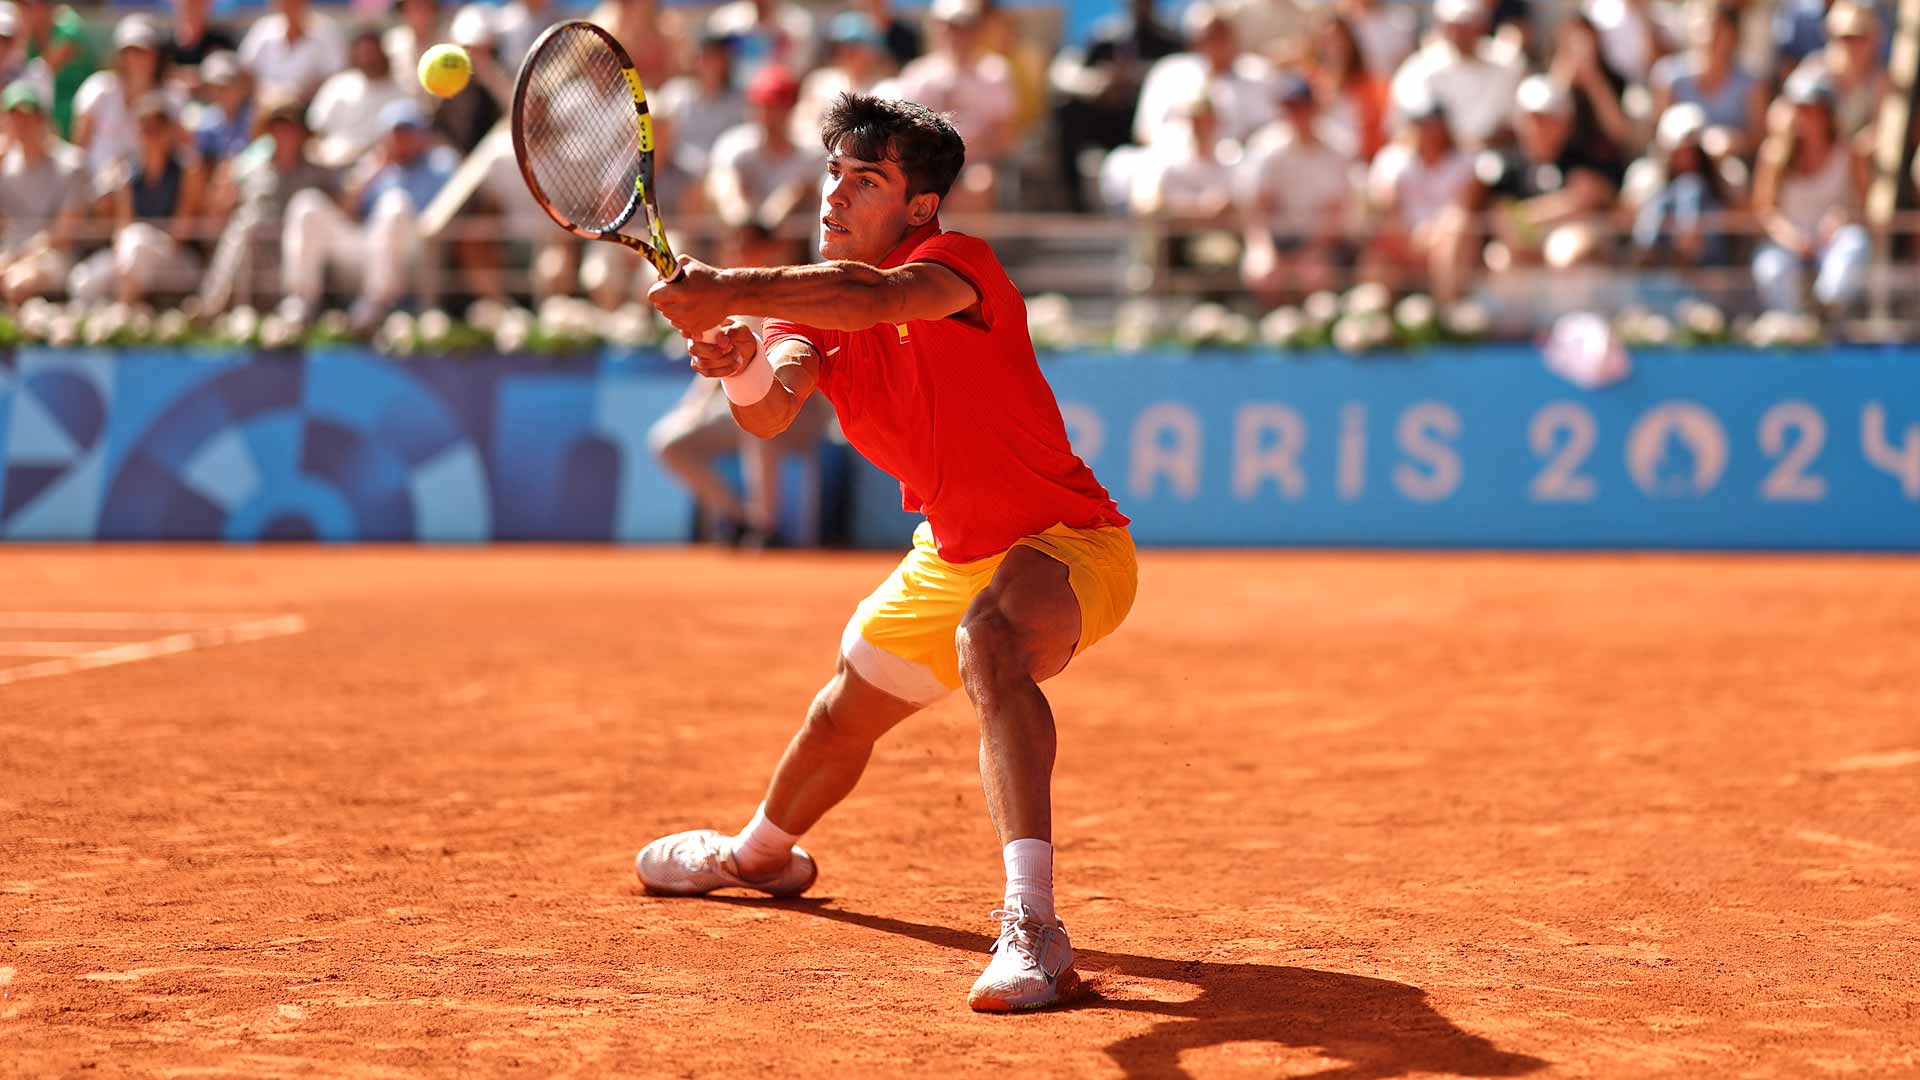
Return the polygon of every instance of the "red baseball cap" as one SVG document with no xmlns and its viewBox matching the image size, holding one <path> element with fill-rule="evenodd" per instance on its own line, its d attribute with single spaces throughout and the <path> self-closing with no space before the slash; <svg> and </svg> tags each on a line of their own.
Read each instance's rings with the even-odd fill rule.
<svg viewBox="0 0 1920 1080">
<path fill-rule="evenodd" d="M 757 105 L 792 104 L 796 102 L 800 91 L 799 81 L 786 67 L 779 65 L 768 65 L 757 72 L 751 80 L 747 89 L 747 95 L 750 102 Z"/>
</svg>

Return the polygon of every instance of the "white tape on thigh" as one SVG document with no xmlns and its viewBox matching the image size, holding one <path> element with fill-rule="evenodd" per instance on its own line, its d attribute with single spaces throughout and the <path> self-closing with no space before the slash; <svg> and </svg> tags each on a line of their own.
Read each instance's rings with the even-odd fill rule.
<svg viewBox="0 0 1920 1080">
<path fill-rule="evenodd" d="M 910 704 L 923 707 L 937 702 L 951 692 L 927 666 L 897 656 L 866 640 L 859 630 L 860 615 L 856 614 L 848 623 L 842 636 L 841 651 L 849 667 L 865 681 L 881 691 Z"/>
</svg>

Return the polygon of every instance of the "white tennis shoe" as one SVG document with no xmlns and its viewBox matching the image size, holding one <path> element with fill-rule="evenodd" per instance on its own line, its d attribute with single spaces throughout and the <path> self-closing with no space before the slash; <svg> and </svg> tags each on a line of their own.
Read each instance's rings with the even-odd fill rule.
<svg viewBox="0 0 1920 1080">
<path fill-rule="evenodd" d="M 1061 1002 L 1077 988 L 1081 979 L 1074 968 L 1074 955 L 1065 927 L 1057 919 L 1043 920 L 1016 903 L 1008 909 L 996 910 L 991 915 L 1001 923 L 1000 935 L 992 948 L 993 958 L 970 992 L 969 1007 L 979 1012 L 1007 1012 L 1039 1009 Z"/>
<path fill-rule="evenodd" d="M 708 828 L 669 835 L 649 843 L 636 856 L 636 873 L 648 892 L 660 895 L 697 896 L 722 888 L 739 888 L 759 891 L 775 897 L 789 897 L 803 894 L 817 879 L 817 866 L 807 852 L 796 845 L 786 866 L 767 879 L 751 879 L 740 873 L 730 842 L 732 838 Z"/>
</svg>

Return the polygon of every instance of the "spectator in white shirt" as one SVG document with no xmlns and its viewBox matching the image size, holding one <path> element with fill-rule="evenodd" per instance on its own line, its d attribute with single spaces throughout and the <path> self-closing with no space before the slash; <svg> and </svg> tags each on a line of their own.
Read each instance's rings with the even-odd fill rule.
<svg viewBox="0 0 1920 1080">
<path fill-rule="evenodd" d="M 349 52 L 351 67 L 323 82 L 308 110 L 308 125 L 316 139 L 312 152 L 316 160 L 325 166 L 344 167 L 364 153 L 386 134 L 379 117 L 387 104 L 409 97 L 409 93 L 393 78 L 379 29 L 369 28 L 356 33 Z"/>
<path fill-rule="evenodd" d="M 754 119 L 724 134 L 713 147 L 707 179 L 708 196 L 717 214 L 731 227 L 754 221 L 774 230 L 812 212 L 825 164 L 824 149 L 817 144 L 799 145 L 792 139 L 790 117 L 798 96 L 799 82 L 784 67 L 764 67 L 749 85 L 748 95 Z"/>
<path fill-rule="evenodd" d="M 1012 69 L 1005 58 L 987 51 L 983 32 L 985 13 L 981 0 L 936 0 L 930 13 L 934 25 L 932 50 L 906 66 L 897 79 L 881 84 L 875 94 L 917 102 L 935 111 L 949 114 L 967 149 L 967 166 L 943 206 L 958 210 L 990 208 L 994 202 L 998 169 L 1012 152 L 1018 99 Z"/>
<path fill-rule="evenodd" d="M 1144 81 L 1134 121 L 1134 141 L 1143 147 L 1171 133 L 1179 133 L 1175 113 L 1203 91 L 1210 98 L 1223 137 L 1243 142 L 1274 118 L 1273 69 L 1263 58 L 1242 52 L 1234 23 L 1223 13 L 1203 1 L 1188 7 L 1183 20 L 1191 51 L 1166 57 L 1154 63 Z"/>
<path fill-rule="evenodd" d="M 709 32 L 701 38 L 692 73 L 669 80 L 653 97 L 656 114 L 669 120 L 675 127 L 678 153 L 688 169 L 697 174 L 704 173 L 711 151 L 722 135 L 746 122 L 748 111 L 746 95 L 734 85 L 732 39 Z"/>
<path fill-rule="evenodd" d="M 1311 84 L 1296 75 L 1284 74 L 1276 87 L 1284 117 L 1256 136 L 1240 174 L 1238 196 L 1245 223 L 1245 247 L 1241 270 L 1244 283 L 1264 304 L 1274 304 L 1290 293 L 1304 293 L 1335 287 L 1340 269 L 1351 264 L 1352 247 L 1348 241 L 1354 162 L 1349 153 L 1328 145 L 1321 136 L 1322 125 Z"/>
<path fill-rule="evenodd" d="M 48 295 L 66 279 L 72 264 L 69 248 L 74 229 L 91 196 L 82 152 L 53 134 L 49 99 L 35 82 L 21 78 L 0 91 L 0 110 L 4 110 L 4 140 L 0 140 L 0 298 L 17 305 L 32 297 Z"/>
<path fill-rule="evenodd" d="M 1138 158 L 1130 200 L 1132 209 L 1137 215 L 1187 224 L 1219 224 L 1226 219 L 1235 202 L 1235 168 L 1243 159 L 1238 145 L 1220 136 L 1218 119 L 1209 100 L 1201 95 L 1182 110 L 1180 121 L 1190 134 L 1186 139 L 1165 139 Z"/>
<path fill-rule="evenodd" d="M 111 68 L 93 73 L 80 86 L 74 98 L 74 143 L 86 150 L 89 171 L 96 174 L 110 165 L 130 163 L 140 150 L 141 142 L 133 106 L 148 94 L 163 90 L 166 72 L 162 49 L 167 41 L 166 30 L 148 15 L 135 14 L 122 17 L 114 33 L 115 58 Z"/>
<path fill-rule="evenodd" d="M 1512 118 L 1514 94 L 1525 73 L 1524 58 L 1512 44 L 1488 34 L 1488 19 L 1483 0 L 1435 0 L 1434 13 L 1438 33 L 1404 63 L 1394 77 L 1391 89 L 1392 104 L 1402 113 L 1436 104 L 1444 111 L 1456 142 L 1469 150 L 1504 141 Z"/>
<path fill-rule="evenodd" d="M 243 39 L 239 51 L 240 62 L 253 74 L 260 98 L 307 100 L 323 81 L 345 67 L 345 47 L 339 33 L 328 20 L 309 11 L 309 0 L 277 0 L 278 10 L 255 21 Z"/>
<path fill-rule="evenodd" d="M 1474 158 L 1456 147 L 1443 111 L 1436 103 L 1407 110 L 1400 137 L 1377 154 L 1366 180 L 1373 234 L 1362 275 L 1395 286 L 1403 284 L 1408 271 L 1426 268 L 1427 286 L 1442 302 L 1459 299 L 1467 268 L 1456 261 L 1464 257 L 1465 244 L 1451 238 L 1470 225 L 1464 201 L 1473 190 Z"/>
<path fill-rule="evenodd" d="M 1868 140 L 1883 103 L 1894 92 L 1889 73 L 1879 60 L 1880 21 L 1874 9 L 1856 0 L 1836 0 L 1826 13 L 1825 24 L 1828 40 L 1824 47 L 1806 58 L 1793 72 L 1794 77 L 1823 81 L 1832 88 L 1835 98 L 1835 115 L 1842 138 Z"/>
</svg>

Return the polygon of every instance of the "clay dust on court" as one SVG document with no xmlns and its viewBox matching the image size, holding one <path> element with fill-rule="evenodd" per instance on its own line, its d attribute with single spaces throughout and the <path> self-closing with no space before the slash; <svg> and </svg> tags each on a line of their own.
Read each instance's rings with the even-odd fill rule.
<svg viewBox="0 0 1920 1080">
<path fill-rule="evenodd" d="M 977 784 L 973 718 L 961 699 L 914 719 L 881 748 L 861 790 L 806 840 L 823 867 L 816 896 L 798 902 L 652 900 L 633 881 L 633 851 L 663 831 L 741 824 L 809 696 L 828 673 L 845 616 L 891 565 L 887 555 L 761 557 L 634 549 L 6 548 L 0 671 L 67 660 L 0 684 L 0 1067 L 9 1076 L 217 1075 L 1108 1076 L 1891 1076 L 1920 1074 L 1920 563 L 1895 559 L 1146 553 L 1139 602 L 1127 626 L 1049 686 L 1063 734 L 1056 790 L 1061 903 L 1094 991 L 1071 1010 L 1012 1019 L 969 1014 L 964 994 L 984 960 L 1001 866 Z M 154 653 L 102 667 L 84 660 L 112 648 Z M 244 620 L 275 620 L 284 633 L 242 635 Z"/>
</svg>

